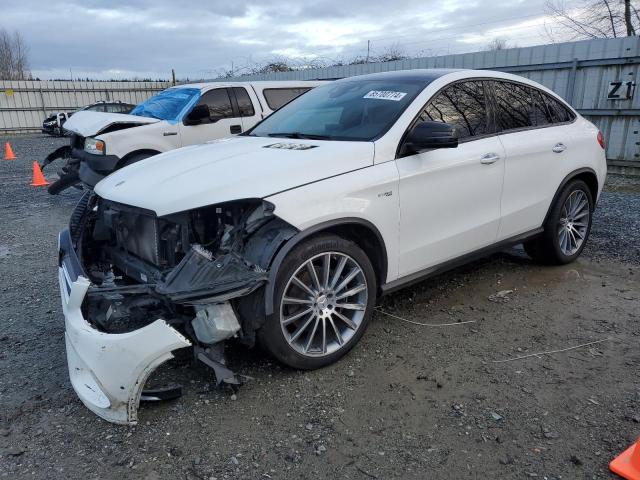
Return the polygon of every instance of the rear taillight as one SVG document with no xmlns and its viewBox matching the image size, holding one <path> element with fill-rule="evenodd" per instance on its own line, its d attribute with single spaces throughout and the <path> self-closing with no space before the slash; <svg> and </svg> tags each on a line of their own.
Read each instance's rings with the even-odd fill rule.
<svg viewBox="0 0 640 480">
<path fill-rule="evenodd" d="M 604 138 L 601 132 L 599 131 L 598 130 L 597 139 L 597 140 L 602 149 L 605 149 L 605 143 Z"/>
</svg>

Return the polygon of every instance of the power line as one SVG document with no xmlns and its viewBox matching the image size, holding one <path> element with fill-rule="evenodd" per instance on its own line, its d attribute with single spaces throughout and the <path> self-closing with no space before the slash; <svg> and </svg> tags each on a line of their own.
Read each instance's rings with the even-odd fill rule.
<svg viewBox="0 0 640 480">
<path fill-rule="evenodd" d="M 523 20 L 528 18 L 539 17 L 543 15 L 539 14 L 531 14 L 529 15 L 520 16 L 516 17 L 511 17 L 495 20 L 471 24 L 443 28 L 432 30 L 428 33 L 446 32 L 488 25 L 496 23 L 508 22 L 516 20 Z M 372 41 L 385 40 L 398 38 L 402 38 L 415 36 L 411 34 L 401 34 L 403 35 L 383 36 L 375 37 L 367 36 L 368 39 Z"/>
<path fill-rule="evenodd" d="M 449 35 L 451 36 L 424 38 L 417 41 L 405 42 L 398 44 L 399 47 L 404 48 L 410 45 L 432 44 L 454 39 L 460 38 L 460 35 Z M 364 49 L 363 47 L 359 47 L 359 48 L 347 50 L 340 52 L 340 57 L 347 57 L 360 56 Z M 380 51 L 384 53 L 384 49 L 392 46 L 395 44 L 384 44 L 380 46 L 372 47 L 370 43 L 369 48 L 370 56 L 375 56 L 380 54 Z M 511 27 L 506 27 L 500 30 L 514 30 L 512 29 L 524 30 L 539 27 L 544 25 L 544 22 L 522 27 L 515 26 Z M 515 41 L 531 38 L 540 38 L 540 35 L 531 35 L 527 36 L 518 36 L 512 39 Z M 329 58 L 325 56 L 314 56 L 311 58 L 318 58 L 322 57 Z M 424 56 L 432 56 L 432 54 L 427 54 Z M 442 50 L 441 46 L 438 50 Z"/>
<path fill-rule="evenodd" d="M 526 19 L 541 16 L 540 14 L 531 14 L 527 15 L 504 18 L 496 20 L 463 25 L 426 32 L 424 32 L 431 35 L 460 30 L 462 29 L 467 30 L 471 28 Z M 370 37 L 367 41 L 367 58 L 370 58 L 372 51 L 380 51 L 380 48 L 389 48 L 393 44 L 385 44 L 374 49 L 371 48 L 373 41 L 386 41 L 399 38 L 415 37 L 417 34 L 409 34 L 390 36 L 386 36 Z M 407 42 L 402 42 L 400 46 L 405 47 L 408 45 L 417 45 L 444 41 L 459 38 L 460 34 L 441 37 L 436 37 L 424 38 L 420 40 Z M 525 30 L 542 26 L 547 22 L 542 22 L 531 25 L 523 26 L 514 25 L 502 27 L 498 30 L 507 31 L 516 29 Z M 340 51 L 340 56 L 344 57 L 353 55 L 360 56 L 365 49 L 364 46 L 352 49 Z M 315 58 L 325 58 L 335 62 L 337 59 L 331 59 L 327 56 L 311 54 L 310 57 Z M 238 71 L 249 69 L 249 65 L 242 67 L 238 67 Z M 526 37 L 518 37 L 514 40 L 529 38 L 539 37 L 537 36 L 530 36 Z M 305 65 L 309 60 L 304 60 Z M 290 58 L 290 61 L 295 60 Z"/>
<path fill-rule="evenodd" d="M 460 37 L 460 35 L 450 35 L 452 36 L 429 38 L 425 39 L 416 41 L 402 43 L 403 46 L 410 45 L 421 44 L 434 41 L 439 41 L 444 40 L 455 39 Z M 546 22 L 541 22 L 543 23 L 539 23 L 526 26 L 516 26 L 500 28 L 501 31 L 517 29 L 523 30 L 537 27 L 544 26 Z"/>
</svg>

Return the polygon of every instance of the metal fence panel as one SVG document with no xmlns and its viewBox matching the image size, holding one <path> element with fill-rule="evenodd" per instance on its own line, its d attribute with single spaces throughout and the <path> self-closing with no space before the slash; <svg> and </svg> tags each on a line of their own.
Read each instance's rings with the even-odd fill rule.
<svg viewBox="0 0 640 480">
<path fill-rule="evenodd" d="M 607 143 L 607 158 L 611 165 L 640 166 L 640 92 L 635 95 L 635 87 L 638 83 L 640 59 L 640 37 L 626 37 L 613 39 L 600 39 L 500 50 L 401 60 L 391 62 L 351 65 L 258 75 L 250 75 L 233 78 L 238 81 L 259 80 L 298 80 L 333 79 L 382 71 L 423 68 L 460 68 L 501 70 L 521 75 L 542 84 L 556 92 L 601 129 Z M 608 95 L 612 87 L 612 82 L 621 82 L 623 91 L 631 84 L 634 91 L 630 98 L 609 99 Z"/>
<path fill-rule="evenodd" d="M 40 131 L 43 119 L 47 116 L 60 111 L 72 111 L 101 100 L 108 101 L 114 100 L 134 104 L 140 103 L 152 95 L 170 86 L 169 82 L 136 82 L 60 81 L 12 81 L 0 80 L 0 133 L 22 133 Z"/>
</svg>

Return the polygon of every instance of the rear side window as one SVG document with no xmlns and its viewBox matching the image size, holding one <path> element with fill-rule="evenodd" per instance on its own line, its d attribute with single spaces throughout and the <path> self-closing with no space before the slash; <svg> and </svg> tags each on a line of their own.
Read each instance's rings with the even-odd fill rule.
<svg viewBox="0 0 640 480">
<path fill-rule="evenodd" d="M 429 103 L 419 117 L 420 121 L 435 121 L 448 123 L 455 126 L 460 139 L 483 135 L 490 133 L 488 121 L 484 85 L 482 81 L 468 81 L 454 84 L 439 92 Z"/>
<path fill-rule="evenodd" d="M 312 88 L 304 87 L 300 87 L 296 88 L 275 88 L 263 90 L 263 94 L 266 100 L 268 105 L 271 110 L 276 110 L 302 94 L 310 90 Z"/>
<path fill-rule="evenodd" d="M 560 123 L 572 121 L 576 116 L 565 106 L 560 102 L 549 95 L 544 93 L 540 93 L 544 98 L 552 123 Z"/>
<path fill-rule="evenodd" d="M 203 94 L 198 103 L 200 105 L 206 105 L 209 110 L 210 119 L 219 119 L 233 117 L 233 111 L 230 99 L 226 88 L 218 88 L 216 89 L 210 90 Z"/>
<path fill-rule="evenodd" d="M 498 131 L 505 131 L 524 128 L 542 126 L 569 121 L 574 117 L 571 111 L 551 96 L 535 88 L 512 82 L 491 81 L 495 99 L 495 119 Z"/>
<path fill-rule="evenodd" d="M 491 82 L 495 98 L 496 115 L 495 116 L 496 124 L 499 131 L 503 131 L 531 127 L 536 125 L 533 112 L 532 99 L 532 93 L 530 88 L 526 86 L 509 82 Z"/>
<path fill-rule="evenodd" d="M 547 125 L 553 122 L 547 108 L 546 107 L 542 92 L 534 88 L 530 88 L 531 93 L 532 107 L 532 112 L 531 117 L 532 121 L 535 126 L 542 126 Z"/>
<path fill-rule="evenodd" d="M 254 116 L 255 112 L 254 108 L 248 93 L 245 88 L 241 87 L 234 87 L 233 90 L 235 94 L 238 105 L 239 113 L 241 117 Z"/>
</svg>

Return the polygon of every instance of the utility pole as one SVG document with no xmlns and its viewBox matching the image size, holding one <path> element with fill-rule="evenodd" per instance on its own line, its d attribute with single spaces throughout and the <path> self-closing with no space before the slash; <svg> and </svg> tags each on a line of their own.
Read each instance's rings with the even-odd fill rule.
<svg viewBox="0 0 640 480">
<path fill-rule="evenodd" d="M 172 85 L 174 86 L 176 85 L 176 81 L 175 70 L 173 69 L 171 70 L 172 76 Z"/>
<path fill-rule="evenodd" d="M 367 40 L 367 50 L 366 63 L 369 63 L 370 51 L 370 40 Z"/>
</svg>

